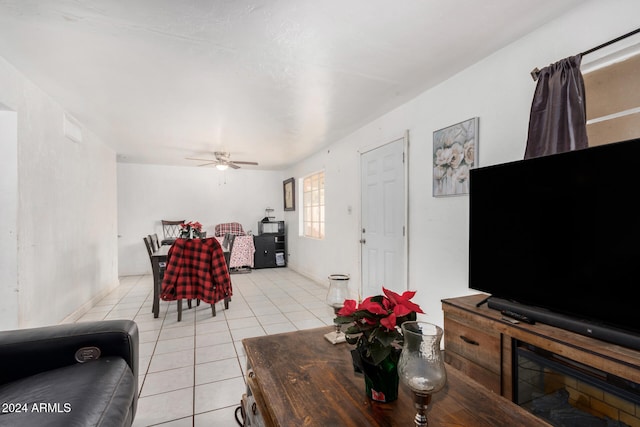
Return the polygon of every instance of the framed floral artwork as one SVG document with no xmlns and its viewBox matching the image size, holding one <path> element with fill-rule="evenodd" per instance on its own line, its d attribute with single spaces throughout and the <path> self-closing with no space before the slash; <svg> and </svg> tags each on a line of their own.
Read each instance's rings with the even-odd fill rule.
<svg viewBox="0 0 640 427">
<path fill-rule="evenodd" d="M 479 118 L 476 117 L 433 132 L 433 197 L 461 195 L 469 193 L 469 170 L 477 166 Z"/>
<path fill-rule="evenodd" d="M 283 182 L 283 189 L 284 207 L 284 211 L 295 211 L 295 178 L 289 178 Z"/>
</svg>

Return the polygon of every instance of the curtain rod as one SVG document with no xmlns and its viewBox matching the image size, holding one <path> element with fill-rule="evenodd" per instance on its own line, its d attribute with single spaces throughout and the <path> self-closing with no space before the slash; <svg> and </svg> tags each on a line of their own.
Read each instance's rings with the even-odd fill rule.
<svg viewBox="0 0 640 427">
<path fill-rule="evenodd" d="M 640 28 L 632 31 L 609 41 L 581 53 L 579 55 L 584 56 L 603 48 L 622 40 L 640 32 Z M 540 71 L 536 66 L 530 73 L 534 81 L 538 79 Z"/>
</svg>

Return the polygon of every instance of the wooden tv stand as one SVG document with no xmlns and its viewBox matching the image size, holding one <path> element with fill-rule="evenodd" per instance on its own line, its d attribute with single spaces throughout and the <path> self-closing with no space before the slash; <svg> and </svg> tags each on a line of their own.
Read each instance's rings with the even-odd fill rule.
<svg viewBox="0 0 640 427">
<path fill-rule="evenodd" d="M 532 325 L 522 322 L 515 324 L 506 321 L 498 310 L 489 309 L 486 304 L 475 306 L 487 296 L 480 294 L 441 300 L 444 313 L 444 327 L 445 361 L 494 392 L 513 400 L 513 365 L 514 338 L 569 359 L 636 383 L 640 383 L 640 352 L 540 323 Z"/>
</svg>

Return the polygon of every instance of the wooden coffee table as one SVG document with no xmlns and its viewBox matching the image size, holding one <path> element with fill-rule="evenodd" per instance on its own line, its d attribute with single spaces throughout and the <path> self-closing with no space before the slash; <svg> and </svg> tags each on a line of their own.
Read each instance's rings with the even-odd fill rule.
<svg viewBox="0 0 640 427">
<path fill-rule="evenodd" d="M 354 373 L 349 351 L 353 347 L 345 343 L 333 345 L 324 339 L 324 334 L 333 330 L 333 326 L 322 328 L 244 339 L 243 343 L 247 357 L 247 383 L 256 402 L 256 407 L 267 426 L 338 426 L 342 427 L 385 426 L 413 426 L 415 413 L 411 392 L 401 383 L 398 401 L 384 404 L 371 401 L 366 397 L 363 377 Z M 447 364 L 448 381 L 445 388 L 433 396 L 428 415 L 430 426 L 508 427 L 547 426 L 550 425 L 506 399 L 490 391 Z"/>
</svg>

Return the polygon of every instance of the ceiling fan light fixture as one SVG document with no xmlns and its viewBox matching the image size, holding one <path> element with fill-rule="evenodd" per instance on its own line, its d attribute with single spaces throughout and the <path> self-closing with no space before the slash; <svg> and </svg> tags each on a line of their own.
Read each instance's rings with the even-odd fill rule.
<svg viewBox="0 0 640 427">
<path fill-rule="evenodd" d="M 204 158 L 188 157 L 184 159 L 191 160 L 196 160 L 200 162 L 206 162 L 198 165 L 199 166 L 207 166 L 214 165 L 218 170 L 223 171 L 227 170 L 229 167 L 233 169 L 239 169 L 242 167 L 238 165 L 252 165 L 256 166 L 259 164 L 256 162 L 242 161 L 231 161 L 229 158 L 229 153 L 223 152 L 214 152 L 215 159 L 208 158 Z"/>
</svg>

